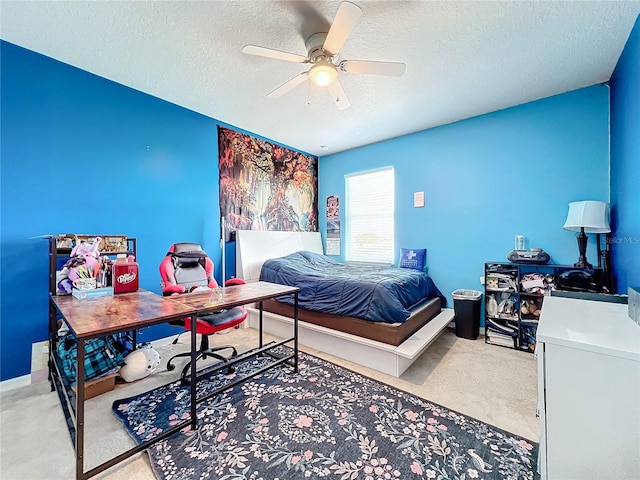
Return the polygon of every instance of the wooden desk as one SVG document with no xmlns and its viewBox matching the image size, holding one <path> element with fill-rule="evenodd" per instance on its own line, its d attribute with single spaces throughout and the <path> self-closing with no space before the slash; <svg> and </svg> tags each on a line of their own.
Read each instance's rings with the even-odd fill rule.
<svg viewBox="0 0 640 480">
<path fill-rule="evenodd" d="M 85 339 L 94 338 L 165 322 L 192 314 L 194 310 L 170 297 L 164 297 L 145 290 L 134 292 L 82 300 L 77 299 L 70 295 L 60 296 L 51 296 L 57 310 L 63 317 L 65 322 L 78 339 Z"/>
<path fill-rule="evenodd" d="M 196 314 L 203 314 L 217 310 L 226 309 L 258 302 L 260 311 L 260 348 L 263 344 L 262 319 L 262 301 L 286 295 L 294 294 L 294 336 L 288 341 L 295 340 L 295 349 L 297 354 L 297 340 L 298 298 L 299 288 L 267 282 L 261 281 L 226 287 L 210 292 L 201 292 L 169 297 L 194 310 Z"/>
<path fill-rule="evenodd" d="M 197 382 L 209 377 L 222 369 L 264 353 L 273 357 L 275 361 L 249 374 L 232 381 L 202 397 L 198 398 L 196 403 L 200 403 L 271 368 L 285 362 L 290 364 L 293 368 L 294 372 L 298 373 L 298 298 L 299 288 L 266 282 L 254 282 L 241 285 L 231 286 L 218 289 L 211 292 L 199 292 L 169 297 L 191 308 L 197 316 L 218 310 L 227 309 L 252 303 L 258 303 L 259 313 L 259 347 L 244 354 L 239 355 L 228 362 L 208 369 L 204 374 L 195 374 L 197 379 L 193 380 L 194 368 L 192 368 L 191 395 L 195 399 Z M 293 336 L 265 346 L 263 339 L 263 301 L 284 295 L 294 295 L 294 311 Z M 289 342 L 294 342 L 293 353 L 285 356 L 274 355 L 270 351 Z M 191 417 L 195 419 L 196 405 L 191 403 Z M 192 355 L 195 348 L 193 344 Z"/>
<path fill-rule="evenodd" d="M 251 374 L 226 385 L 221 389 L 226 389 L 279 364 L 292 360 L 294 371 L 298 372 L 298 321 L 297 316 L 298 288 L 262 282 L 222 288 L 212 294 L 208 292 L 166 297 L 142 290 L 135 292 L 91 299 L 79 300 L 69 296 L 50 296 L 51 304 L 77 338 L 77 391 L 74 404 L 69 398 L 62 382 L 56 385 L 63 408 L 75 422 L 69 426 L 76 453 L 76 479 L 82 480 L 90 478 L 173 434 L 187 426 L 197 428 L 196 405 L 218 393 L 214 392 L 202 398 L 196 398 L 197 380 L 205 378 L 221 368 L 229 366 L 292 341 L 294 345 L 294 354 L 282 357 L 275 357 L 276 361 Z M 196 315 L 247 304 L 258 302 L 260 309 L 260 343 L 258 349 L 242 354 L 218 368 L 208 370 L 206 375 L 198 376 L 195 368 L 191 368 L 191 418 L 169 429 L 154 439 L 136 446 L 84 473 L 84 361 L 86 340 L 110 334 L 135 330 L 187 316 L 191 316 L 191 360 L 196 366 Z M 262 300 L 293 293 L 295 300 L 295 316 L 293 337 L 263 347 L 262 330 Z M 55 348 L 51 348 L 50 368 L 53 382 L 59 376 Z M 65 401 L 71 406 L 68 410 L 65 406 Z"/>
</svg>

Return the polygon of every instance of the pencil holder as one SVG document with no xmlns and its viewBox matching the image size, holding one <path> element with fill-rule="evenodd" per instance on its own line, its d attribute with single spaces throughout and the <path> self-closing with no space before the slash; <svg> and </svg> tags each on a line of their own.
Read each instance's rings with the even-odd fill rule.
<svg viewBox="0 0 640 480">
<path fill-rule="evenodd" d="M 74 280 L 73 283 L 74 288 L 81 290 L 88 290 L 95 289 L 97 285 L 96 278 L 93 277 L 89 278 L 79 278 Z"/>
</svg>

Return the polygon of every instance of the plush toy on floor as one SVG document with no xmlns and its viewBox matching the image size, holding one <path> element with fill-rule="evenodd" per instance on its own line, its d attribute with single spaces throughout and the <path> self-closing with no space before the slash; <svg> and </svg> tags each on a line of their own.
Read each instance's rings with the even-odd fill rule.
<svg viewBox="0 0 640 480">
<path fill-rule="evenodd" d="M 137 381 L 146 377 L 153 373 L 161 363 L 161 358 L 159 353 L 155 349 L 148 347 L 136 349 L 124 358 L 125 363 L 119 371 L 119 375 L 124 381 L 129 382 Z"/>
</svg>

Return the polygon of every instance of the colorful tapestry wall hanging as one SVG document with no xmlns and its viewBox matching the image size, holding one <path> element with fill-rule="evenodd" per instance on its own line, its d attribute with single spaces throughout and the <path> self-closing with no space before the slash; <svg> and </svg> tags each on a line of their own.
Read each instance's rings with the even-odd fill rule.
<svg viewBox="0 0 640 480">
<path fill-rule="evenodd" d="M 317 157 L 306 155 L 224 127 L 218 127 L 219 153 L 220 208 L 226 232 L 230 237 L 237 230 L 310 231 L 318 231 L 317 184 Z"/>
</svg>

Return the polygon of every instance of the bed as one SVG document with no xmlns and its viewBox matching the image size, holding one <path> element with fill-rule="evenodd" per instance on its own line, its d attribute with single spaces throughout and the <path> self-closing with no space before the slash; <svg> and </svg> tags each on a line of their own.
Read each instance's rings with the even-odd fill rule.
<svg viewBox="0 0 640 480">
<path fill-rule="evenodd" d="M 389 269 L 357 267 L 340 264 L 323 255 L 319 232 L 284 232 L 238 231 L 236 249 L 236 274 L 249 282 L 260 280 L 300 287 L 299 319 L 300 323 L 300 343 L 397 377 L 406 370 L 453 319 L 453 310 L 444 308 L 444 298 L 431 279 L 424 273 L 409 269 Z M 293 314 L 292 301 L 286 298 L 263 302 L 264 314 L 263 328 L 277 336 L 286 336 L 290 331 Z M 250 310 L 249 325 L 258 328 L 257 310 Z M 327 269 L 333 274 L 330 278 L 322 274 Z"/>
<path fill-rule="evenodd" d="M 398 345 L 426 323 L 438 312 L 446 300 L 426 273 L 414 269 L 394 268 L 384 268 L 376 266 L 346 265 L 314 252 L 303 250 L 285 256 L 266 260 L 261 269 L 260 280 L 291 286 L 300 287 L 299 298 L 300 318 L 306 321 L 391 344 Z M 293 297 L 280 297 L 266 306 L 269 311 L 289 316 L 292 312 Z"/>
</svg>

